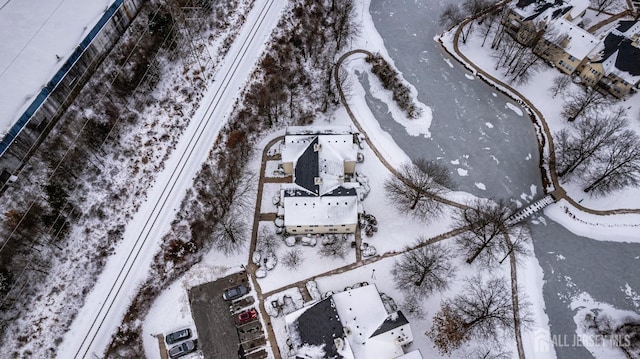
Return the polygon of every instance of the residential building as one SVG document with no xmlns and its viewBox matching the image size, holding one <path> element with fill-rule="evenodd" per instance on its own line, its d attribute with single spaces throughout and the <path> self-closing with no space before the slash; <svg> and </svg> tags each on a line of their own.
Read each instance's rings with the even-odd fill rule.
<svg viewBox="0 0 640 359">
<path fill-rule="evenodd" d="M 334 126 L 322 127 L 318 126 L 304 127 L 295 126 L 287 129 L 284 144 L 281 149 L 282 157 L 282 166 L 285 174 L 293 176 L 292 183 L 283 185 L 281 191 L 281 202 L 284 207 L 284 226 L 287 233 L 292 234 L 321 233 L 355 233 L 357 226 L 359 209 L 358 190 L 360 186 L 354 177 L 358 153 L 357 137 L 350 126 Z"/>
<path fill-rule="evenodd" d="M 589 5 L 588 0 L 514 0 L 508 6 L 502 21 L 508 33 L 521 44 L 532 47 L 535 54 L 568 75 L 577 75 L 585 86 L 596 86 L 618 98 L 622 98 L 634 88 L 640 88 L 640 21 L 619 21 L 618 26 L 610 31 L 605 37 L 597 37 L 580 27 L 581 19 Z"/>
<path fill-rule="evenodd" d="M 409 321 L 400 310 L 389 314 L 375 285 L 367 285 L 333 294 L 327 298 L 288 315 L 285 319 L 292 349 L 295 353 L 293 358 L 302 359 L 312 358 L 351 359 L 422 359 L 419 349 L 405 354 L 404 348 L 414 341 Z"/>
<path fill-rule="evenodd" d="M 581 71 L 588 59 L 588 55 L 597 47 L 600 41 L 594 36 L 578 26 L 562 18 L 560 18 L 547 25 L 541 40 L 535 46 L 533 50 L 538 56 L 551 63 L 561 71 L 569 75 Z"/>
<path fill-rule="evenodd" d="M 619 21 L 618 26 L 611 30 L 595 49 L 590 53 L 590 60 L 581 71 L 579 75 L 584 84 L 591 86 L 597 85 L 618 98 L 622 97 L 629 93 L 633 87 L 640 88 L 640 21 Z"/>
<path fill-rule="evenodd" d="M 507 30 L 519 43 L 530 46 L 535 44 L 544 30 L 547 24 L 551 23 L 554 19 L 562 18 L 569 22 L 576 24 L 580 22 L 589 5 L 589 0 L 514 0 L 507 6 L 506 13 L 502 20 Z"/>
</svg>

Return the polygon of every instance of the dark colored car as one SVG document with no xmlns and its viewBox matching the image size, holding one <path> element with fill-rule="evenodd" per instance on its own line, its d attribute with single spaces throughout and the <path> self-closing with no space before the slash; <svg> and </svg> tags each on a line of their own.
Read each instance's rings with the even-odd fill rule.
<svg viewBox="0 0 640 359">
<path fill-rule="evenodd" d="M 257 312 L 255 308 L 251 308 L 251 309 L 241 312 L 238 316 L 238 320 L 239 324 L 242 324 L 253 321 L 253 320 L 257 319 Z"/>
<path fill-rule="evenodd" d="M 173 344 L 180 341 L 185 340 L 191 337 L 192 335 L 191 330 L 188 328 L 180 330 L 168 334 L 165 338 L 167 344 Z"/>
<path fill-rule="evenodd" d="M 196 344 L 195 340 L 189 340 L 184 342 L 169 349 L 168 353 L 170 358 L 177 358 L 183 356 L 196 350 Z"/>
<path fill-rule="evenodd" d="M 246 286 L 242 285 L 239 285 L 228 289 L 224 291 L 223 295 L 223 299 L 228 300 L 232 300 L 240 297 L 248 293 L 248 290 Z"/>
</svg>

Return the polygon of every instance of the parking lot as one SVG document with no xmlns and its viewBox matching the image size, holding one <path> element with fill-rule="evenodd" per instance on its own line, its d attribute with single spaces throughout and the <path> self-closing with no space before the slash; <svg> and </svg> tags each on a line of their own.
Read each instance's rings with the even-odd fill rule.
<svg viewBox="0 0 640 359">
<path fill-rule="evenodd" d="M 189 292 L 189 298 L 192 312 L 198 334 L 198 343 L 205 359 L 226 359 L 242 357 L 241 353 L 253 352 L 261 346 L 265 346 L 266 342 L 260 321 L 254 321 L 244 324 L 238 322 L 237 313 L 252 307 L 258 307 L 250 295 L 231 302 L 223 300 L 222 295 L 225 289 L 244 283 L 249 288 L 247 277 L 245 271 L 221 279 L 192 288 Z M 264 356 L 255 354 L 245 358 L 260 358 Z"/>
</svg>

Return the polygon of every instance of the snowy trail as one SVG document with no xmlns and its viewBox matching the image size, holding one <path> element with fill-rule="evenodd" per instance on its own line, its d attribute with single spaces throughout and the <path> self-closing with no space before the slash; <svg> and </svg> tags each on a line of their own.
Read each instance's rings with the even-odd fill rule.
<svg viewBox="0 0 640 359">
<path fill-rule="evenodd" d="M 203 98 L 203 104 L 195 115 L 163 170 L 159 175 L 153 188 L 149 190 L 147 199 L 125 230 L 124 238 L 107 264 L 72 325 L 58 351 L 57 358 L 79 358 L 101 356 L 122 319 L 138 286 L 147 274 L 154 255 L 157 251 L 163 234 L 167 231 L 186 190 L 192 185 L 194 177 L 207 157 L 214 140 L 225 123 L 239 94 L 265 47 L 266 42 L 275 27 L 287 0 L 269 0 L 258 4 L 250 12 L 239 34 L 219 68 L 210 87 Z"/>
</svg>

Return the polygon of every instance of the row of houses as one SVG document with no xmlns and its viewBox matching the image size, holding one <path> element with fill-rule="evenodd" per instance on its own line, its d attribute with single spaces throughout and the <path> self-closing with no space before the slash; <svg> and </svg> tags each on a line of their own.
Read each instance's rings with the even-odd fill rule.
<svg viewBox="0 0 640 359">
<path fill-rule="evenodd" d="M 589 6 L 589 0 L 514 0 L 509 5 L 502 22 L 507 32 L 521 44 L 532 47 L 534 53 L 553 65 L 565 74 L 578 76 L 585 86 L 596 86 L 618 98 L 622 98 L 634 89 L 640 89 L 640 20 L 622 20 L 617 22 L 614 27 L 598 36 L 590 33 L 581 27 L 584 16 Z"/>
</svg>

